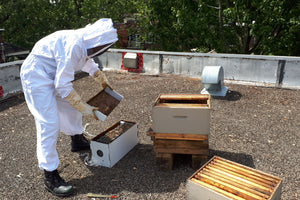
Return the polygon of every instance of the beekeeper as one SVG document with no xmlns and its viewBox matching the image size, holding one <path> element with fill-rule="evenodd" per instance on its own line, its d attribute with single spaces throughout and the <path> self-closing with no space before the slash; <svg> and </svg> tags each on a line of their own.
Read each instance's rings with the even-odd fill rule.
<svg viewBox="0 0 300 200">
<path fill-rule="evenodd" d="M 58 135 L 60 131 L 71 136 L 71 152 L 89 149 L 89 143 L 82 134 L 83 130 L 82 123 L 82 115 L 93 115 L 93 107 L 85 103 L 74 89 L 72 85 L 75 71 L 81 70 L 88 73 L 91 76 L 105 88 L 106 86 L 111 87 L 108 82 L 103 72 L 99 70 L 98 66 L 91 57 L 99 55 L 109 48 L 113 43 L 117 41 L 117 31 L 113 27 L 112 19 L 101 19 L 91 25 L 87 25 L 85 28 L 74 30 L 64 30 L 55 32 L 43 38 L 36 43 L 31 52 L 25 60 L 21 68 L 21 81 L 27 105 L 35 120 L 37 135 L 37 155 L 39 168 L 44 171 L 44 182 L 46 189 L 58 196 L 67 196 L 73 192 L 73 187 L 65 182 L 60 176 L 57 170 L 59 163 L 59 159 L 56 146 Z"/>
</svg>

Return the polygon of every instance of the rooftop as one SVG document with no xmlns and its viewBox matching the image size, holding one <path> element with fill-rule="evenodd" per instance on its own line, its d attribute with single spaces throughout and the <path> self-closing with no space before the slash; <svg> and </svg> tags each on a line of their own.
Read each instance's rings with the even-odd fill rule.
<svg viewBox="0 0 300 200">
<path fill-rule="evenodd" d="M 76 188 L 76 193 L 72 196 L 64 199 L 88 199 L 85 194 L 90 193 L 113 194 L 118 196 L 122 199 L 186 199 L 186 181 L 195 171 L 191 166 L 190 156 L 175 156 L 174 170 L 165 172 L 155 169 L 155 155 L 151 139 L 146 134 L 151 126 L 151 110 L 156 98 L 160 94 L 183 93 L 199 93 L 204 88 L 200 80 L 173 75 L 151 75 L 111 72 L 105 72 L 114 89 L 124 96 L 123 100 L 111 114 L 104 123 L 91 118 L 84 118 L 84 124 L 89 123 L 87 130 L 90 134 L 97 135 L 120 120 L 135 121 L 138 125 L 138 131 L 139 144 L 112 168 L 100 167 L 92 167 L 85 165 L 83 160 L 88 153 L 71 153 L 70 148 L 70 137 L 60 133 L 57 146 L 60 158 L 59 170 L 62 176 Z M 279 177 L 283 179 L 282 200 L 298 199 L 300 193 L 299 189 L 300 181 L 300 154 L 299 150 L 300 128 L 300 90 L 295 90 L 270 88 L 241 85 L 226 85 L 232 92 L 225 98 L 212 98 L 211 128 L 209 140 L 210 157 L 216 155 Z M 34 120 L 27 107 L 23 95 L 19 94 L 0 102 L 1 133 L 0 138 L 0 171 L 2 175 L 0 182 L 0 192 L 3 199 L 54 199 L 52 195 L 43 188 L 43 172 L 37 167 L 36 148 L 36 137 Z M 79 74 L 74 84 L 75 89 L 87 100 L 99 92 L 100 86 L 89 77 L 83 74 Z"/>
</svg>

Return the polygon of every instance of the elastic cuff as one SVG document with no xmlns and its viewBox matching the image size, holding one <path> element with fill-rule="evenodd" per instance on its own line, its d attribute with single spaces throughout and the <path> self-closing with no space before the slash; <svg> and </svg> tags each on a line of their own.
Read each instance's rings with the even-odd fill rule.
<svg viewBox="0 0 300 200">
<path fill-rule="evenodd" d="M 73 87 L 69 88 L 68 88 L 64 90 L 62 94 L 59 95 L 61 95 L 61 99 L 62 97 L 63 99 L 68 96 L 70 96 L 68 95 L 72 92 L 73 88 Z"/>
<path fill-rule="evenodd" d="M 95 76 L 93 75 L 98 71 L 100 71 L 98 67 L 97 69 L 92 69 L 89 71 L 89 75 L 91 76 Z"/>
<path fill-rule="evenodd" d="M 72 136 L 77 135 L 79 135 L 83 133 L 84 129 L 83 127 L 81 131 L 74 131 L 61 129 L 60 131 L 64 133 L 66 135 Z"/>
</svg>

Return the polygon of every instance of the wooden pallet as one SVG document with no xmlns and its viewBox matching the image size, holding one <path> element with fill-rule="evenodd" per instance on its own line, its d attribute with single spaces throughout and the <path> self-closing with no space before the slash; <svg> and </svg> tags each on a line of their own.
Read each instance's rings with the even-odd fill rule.
<svg viewBox="0 0 300 200">
<path fill-rule="evenodd" d="M 184 154 L 192 156 L 192 167 L 195 169 L 199 169 L 199 167 L 207 161 L 209 152 L 208 135 L 190 134 L 182 134 L 164 133 L 160 133 L 148 132 L 147 135 L 151 136 L 154 146 L 154 150 L 156 154 L 156 165 L 158 169 L 164 171 L 168 170 L 172 170 L 174 162 L 174 154 Z"/>
</svg>

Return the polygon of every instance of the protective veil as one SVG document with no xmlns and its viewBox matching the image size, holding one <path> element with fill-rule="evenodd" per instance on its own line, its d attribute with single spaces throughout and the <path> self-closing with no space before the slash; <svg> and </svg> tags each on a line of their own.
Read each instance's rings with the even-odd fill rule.
<svg viewBox="0 0 300 200">
<path fill-rule="evenodd" d="M 64 98 L 68 96 L 73 89 L 72 81 L 74 80 L 74 72 L 81 70 L 87 72 L 92 77 L 99 69 L 97 64 L 91 64 L 91 58 L 87 56 L 87 49 L 112 43 L 117 42 L 117 33 L 113 26 L 111 19 L 101 19 L 93 24 L 77 30 L 64 30 L 55 32 L 38 41 L 33 48 L 31 52 L 22 65 L 21 70 L 21 80 L 26 101 L 29 109 L 34 116 L 37 132 L 37 155 L 40 169 L 44 169 L 50 171 L 57 169 L 59 162 L 56 146 L 59 131 L 63 132 L 68 135 L 82 134 L 83 130 L 82 123 L 82 114 L 77 110 L 69 105 L 68 101 Z"/>
</svg>

